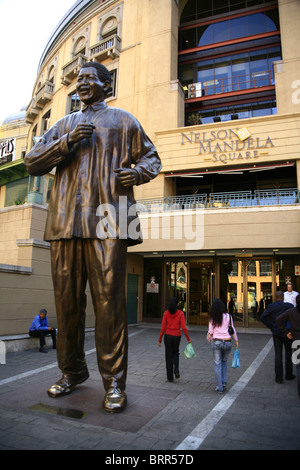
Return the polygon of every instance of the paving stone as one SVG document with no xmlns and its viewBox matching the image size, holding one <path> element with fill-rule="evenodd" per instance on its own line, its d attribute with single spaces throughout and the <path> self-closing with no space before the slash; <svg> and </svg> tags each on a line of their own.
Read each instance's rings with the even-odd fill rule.
<svg viewBox="0 0 300 470">
<path fill-rule="evenodd" d="M 267 331 L 258 333 L 239 332 L 239 346 L 241 369 L 230 369 L 230 357 L 228 365 L 228 386 L 224 395 L 216 395 L 211 346 L 206 341 L 206 327 L 193 327 L 190 331 L 197 357 L 187 360 L 182 355 L 187 342 L 183 336 L 181 343 L 180 368 L 181 378 L 171 383 L 166 382 L 164 348 L 157 348 L 159 326 L 143 324 L 129 327 L 129 333 L 139 333 L 129 338 L 129 360 L 127 390 L 129 407 L 120 415 L 108 415 L 100 409 L 104 393 L 97 365 L 96 353 L 88 353 L 95 348 L 93 336 L 86 337 L 87 361 L 91 378 L 76 389 L 75 393 L 61 400 L 51 400 L 46 393 L 47 388 L 61 376 L 56 364 L 56 352 L 50 348 L 48 354 L 42 355 L 36 349 L 7 354 L 7 365 L 0 365 L 0 450 L 26 449 L 35 450 L 68 450 L 83 449 L 104 450 L 108 452 L 128 450 L 153 450 L 172 451 L 220 404 L 271 338 Z M 274 382 L 274 353 L 273 347 L 251 379 L 204 440 L 200 449 L 205 450 L 237 449 L 300 450 L 300 400 L 297 393 L 295 381 L 286 381 L 280 386 Z M 87 411 L 88 415 L 80 419 L 31 409 L 31 405 L 40 403 L 57 407 Z M 1 385 L 1 381 L 37 369 L 42 369 L 39 373 Z"/>
</svg>

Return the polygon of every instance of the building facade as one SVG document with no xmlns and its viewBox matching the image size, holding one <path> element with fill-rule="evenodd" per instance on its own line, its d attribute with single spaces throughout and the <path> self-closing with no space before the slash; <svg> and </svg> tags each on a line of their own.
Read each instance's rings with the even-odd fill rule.
<svg viewBox="0 0 300 470">
<path fill-rule="evenodd" d="M 77 72 L 88 59 L 103 63 L 111 71 L 113 87 L 106 104 L 125 109 L 136 116 L 156 146 L 163 163 L 161 174 L 151 183 L 137 187 L 135 192 L 144 238 L 144 244 L 129 248 L 127 272 L 128 322 L 159 321 L 171 295 L 177 296 L 189 324 L 207 325 L 209 307 L 214 298 L 221 297 L 233 313 L 237 325 L 248 327 L 260 325 L 259 315 L 278 289 L 286 290 L 286 282 L 292 281 L 295 290 L 300 290 L 300 198 L 300 88 L 298 43 L 300 38 L 300 3 L 296 0 L 265 1 L 261 0 L 122 0 L 91 1 L 78 0 L 60 22 L 46 46 L 40 62 L 33 95 L 26 111 L 26 121 L 30 124 L 27 149 L 60 118 L 79 109 L 80 105 L 75 87 Z M 23 298 L 26 313 L 19 319 L 20 327 L 43 300 L 51 311 L 55 311 L 49 271 L 49 249 L 41 237 L 47 209 L 47 199 L 54 176 L 50 174 L 42 178 L 30 180 L 26 204 L 0 208 L 0 217 L 26 220 L 23 236 L 10 237 L 13 255 L 6 256 L 6 271 L 2 270 L 6 285 L 27 283 L 30 297 Z M 8 286 L 2 306 L 4 322 L 9 329 L 10 290 Z M 93 313 L 88 309 L 87 324 L 93 325 Z M 2 237 L 3 254 L 7 243 L 5 233 Z M 20 303 L 16 302 L 13 315 L 17 316 Z"/>
</svg>

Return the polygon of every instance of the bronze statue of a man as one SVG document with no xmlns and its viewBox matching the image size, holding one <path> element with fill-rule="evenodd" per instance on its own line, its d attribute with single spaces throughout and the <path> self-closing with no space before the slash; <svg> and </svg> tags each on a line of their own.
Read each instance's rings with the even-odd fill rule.
<svg viewBox="0 0 300 470">
<path fill-rule="evenodd" d="M 87 62 L 79 71 L 76 88 L 82 104 L 82 110 L 66 116 L 54 125 L 31 150 L 24 159 L 29 174 L 39 176 L 47 173 L 56 166 L 56 174 L 51 193 L 44 240 L 50 241 L 52 273 L 56 305 L 58 333 L 57 346 L 58 364 L 63 376 L 48 391 L 48 396 L 57 397 L 71 393 L 77 385 L 85 381 L 89 375 L 85 359 L 84 344 L 86 297 L 85 291 L 88 279 L 95 313 L 95 337 L 98 365 L 106 393 L 102 407 L 109 412 L 123 411 L 127 401 L 125 390 L 126 383 L 128 346 L 125 283 L 127 246 L 140 243 L 141 239 L 132 186 L 148 182 L 157 176 L 161 168 L 161 162 L 156 150 L 139 123 L 132 115 L 121 109 L 107 106 L 104 100 L 110 87 L 110 74 L 104 65 L 94 62 Z"/>
</svg>

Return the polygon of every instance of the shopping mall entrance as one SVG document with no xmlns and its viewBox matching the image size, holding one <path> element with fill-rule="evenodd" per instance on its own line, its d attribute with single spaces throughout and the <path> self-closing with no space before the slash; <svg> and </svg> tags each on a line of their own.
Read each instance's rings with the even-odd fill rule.
<svg viewBox="0 0 300 470">
<path fill-rule="evenodd" d="M 188 324 L 207 325 L 210 305 L 215 297 L 215 279 L 214 259 L 194 258 L 189 259 L 175 259 L 169 260 L 145 259 L 145 288 L 146 294 L 144 304 L 144 310 L 143 321 L 150 321 L 161 320 L 162 313 L 167 309 L 169 301 L 172 297 L 178 298 L 178 308 L 184 312 Z M 153 287 L 151 289 L 151 279 L 153 283 Z"/>
<path fill-rule="evenodd" d="M 198 258 L 194 257 L 168 259 L 164 258 L 145 259 L 145 287 L 143 321 L 161 322 L 163 312 L 167 309 L 170 298 L 177 297 L 179 302 L 179 308 L 185 313 L 187 324 L 208 326 L 210 307 L 214 299 L 218 297 L 222 299 L 228 312 L 232 314 L 236 326 L 247 327 L 265 327 L 260 321 L 260 316 L 269 303 L 275 301 L 276 290 L 286 291 L 286 282 L 292 282 L 295 290 L 300 291 L 300 276 L 295 276 L 295 267 L 300 265 L 300 256 L 287 256 L 279 255 L 255 257 L 249 253 L 243 253 L 225 257 Z"/>
</svg>

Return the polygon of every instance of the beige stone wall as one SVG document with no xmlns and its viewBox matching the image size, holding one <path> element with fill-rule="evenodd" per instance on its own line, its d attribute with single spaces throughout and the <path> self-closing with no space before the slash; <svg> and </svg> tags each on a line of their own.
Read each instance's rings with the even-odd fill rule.
<svg viewBox="0 0 300 470">
<path fill-rule="evenodd" d="M 300 67 L 300 56 L 299 52 L 300 32 L 299 24 L 300 12 L 300 2 L 297 0 L 279 0 L 278 2 L 280 21 L 280 25 L 282 49 L 282 61 L 275 64 L 275 79 L 277 106 L 278 114 L 299 112 L 300 102 L 300 77 L 299 73 Z"/>
<path fill-rule="evenodd" d="M 47 213 L 47 208 L 34 204 L 27 204 L 22 206 L 16 206 L 0 210 L 0 323 L 1 327 L 0 335 L 22 334 L 27 332 L 33 318 L 41 308 L 46 308 L 48 312 L 48 320 L 50 324 L 56 327 L 56 313 L 51 275 L 50 256 L 50 248 L 48 243 L 43 241 L 44 230 Z M 94 315 L 89 290 L 87 289 L 87 308 L 86 327 L 94 327 Z"/>
<path fill-rule="evenodd" d="M 176 211 L 172 211 L 140 216 L 144 241 L 142 245 L 129 248 L 129 252 L 134 253 L 141 251 L 147 253 L 158 252 L 162 253 L 207 250 L 234 250 L 265 248 L 279 249 L 284 248 L 300 248 L 300 206 L 296 204 L 288 206 L 269 206 L 241 208 L 212 209 Z"/>
</svg>

